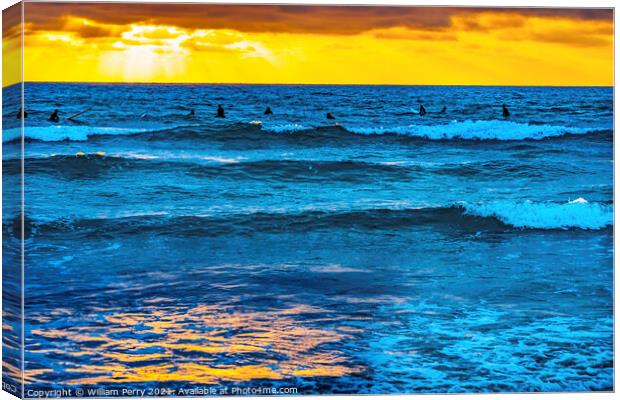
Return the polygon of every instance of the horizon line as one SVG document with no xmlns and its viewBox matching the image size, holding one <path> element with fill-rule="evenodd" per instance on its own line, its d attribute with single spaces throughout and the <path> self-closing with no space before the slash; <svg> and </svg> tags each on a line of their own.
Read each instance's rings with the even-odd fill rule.
<svg viewBox="0 0 620 400">
<path fill-rule="evenodd" d="M 451 87 L 550 87 L 561 88 L 582 87 L 605 88 L 614 88 L 615 84 L 607 85 L 602 84 L 586 85 L 582 84 L 568 85 L 523 84 L 522 85 L 508 84 L 504 85 L 500 84 L 409 84 L 387 83 L 259 83 L 237 82 L 149 82 L 101 81 L 21 81 L 9 85 L 3 86 L 3 89 L 23 83 L 64 84 L 82 84 L 105 85 L 177 85 L 181 86 L 200 85 L 206 86 L 210 85 L 217 86 L 223 86 L 227 85 L 234 86 L 399 86 L 422 87 L 436 86 Z"/>
</svg>

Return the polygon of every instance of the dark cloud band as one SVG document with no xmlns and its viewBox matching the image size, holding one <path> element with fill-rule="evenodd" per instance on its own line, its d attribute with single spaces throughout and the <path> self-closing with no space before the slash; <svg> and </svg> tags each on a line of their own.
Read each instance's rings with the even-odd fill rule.
<svg viewBox="0 0 620 400">
<path fill-rule="evenodd" d="M 442 30 L 450 27 L 452 16 L 492 11 L 498 13 L 508 13 L 551 18 L 568 18 L 572 19 L 613 21 L 613 9 L 557 8 L 497 8 L 370 6 L 322 6 L 300 5 L 237 5 L 136 3 L 25 3 L 25 20 L 33 30 L 62 30 L 65 17 L 72 16 L 86 18 L 100 23 L 123 25 L 134 23 L 143 23 L 169 25 L 192 29 L 233 29 L 246 32 L 272 32 L 338 34 L 344 35 L 355 34 L 373 29 L 394 27 L 398 26 L 419 29 Z M 106 34 L 105 29 L 98 33 L 90 29 L 89 36 Z"/>
</svg>

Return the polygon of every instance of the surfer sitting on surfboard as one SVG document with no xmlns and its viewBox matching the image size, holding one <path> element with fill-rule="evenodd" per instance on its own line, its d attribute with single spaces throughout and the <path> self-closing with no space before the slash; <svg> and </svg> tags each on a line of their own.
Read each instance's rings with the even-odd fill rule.
<svg viewBox="0 0 620 400">
<path fill-rule="evenodd" d="M 504 118 L 508 118 L 510 115 L 510 113 L 506 105 L 504 103 L 502 106 L 502 114 Z"/>
<path fill-rule="evenodd" d="M 22 117 L 22 109 L 21 107 L 16 115 L 16 118 L 19 119 L 21 119 Z M 26 111 L 23 111 L 23 118 L 26 118 L 27 118 L 28 114 Z"/>
<path fill-rule="evenodd" d="M 55 122 L 59 122 L 60 119 L 58 115 L 59 111 L 58 109 L 55 109 L 51 115 L 50 114 L 49 121 Z"/>
<path fill-rule="evenodd" d="M 225 118 L 225 113 L 223 107 L 220 105 L 218 105 L 218 107 L 216 117 L 221 118 Z"/>
</svg>

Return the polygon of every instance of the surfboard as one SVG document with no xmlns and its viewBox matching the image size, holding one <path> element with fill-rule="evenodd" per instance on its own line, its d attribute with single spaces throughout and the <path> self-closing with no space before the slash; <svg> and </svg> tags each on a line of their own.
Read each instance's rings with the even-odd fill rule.
<svg viewBox="0 0 620 400">
<path fill-rule="evenodd" d="M 78 116 L 83 114 L 91 109 L 93 107 L 87 107 L 87 108 L 81 111 L 71 115 L 70 116 L 65 119 L 67 120 L 71 120 Z"/>
<path fill-rule="evenodd" d="M 80 151 L 76 153 L 75 156 L 78 157 L 84 157 L 85 155 L 85 153 Z"/>
<path fill-rule="evenodd" d="M 97 152 L 95 153 L 96 155 L 101 157 L 105 156 L 106 153 L 102 151 Z"/>
</svg>

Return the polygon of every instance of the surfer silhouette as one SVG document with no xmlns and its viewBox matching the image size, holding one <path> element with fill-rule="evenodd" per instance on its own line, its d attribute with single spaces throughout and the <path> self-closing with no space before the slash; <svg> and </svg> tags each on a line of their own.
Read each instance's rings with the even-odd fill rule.
<svg viewBox="0 0 620 400">
<path fill-rule="evenodd" d="M 58 109 L 55 109 L 51 115 L 50 114 L 49 121 L 55 122 L 59 122 L 60 119 L 58 115 L 59 111 Z"/>
<path fill-rule="evenodd" d="M 265 111 L 264 110 L 264 115 L 272 115 L 273 113 L 273 112 L 270 107 L 267 107 Z"/>
<path fill-rule="evenodd" d="M 22 117 L 22 109 L 21 107 L 16 115 L 16 118 L 19 119 L 21 119 Z M 26 111 L 23 111 L 23 118 L 28 118 L 27 117 L 28 115 Z"/>
<path fill-rule="evenodd" d="M 190 110 L 187 116 L 190 117 L 196 116 L 195 115 L 195 111 L 194 109 L 190 109 Z"/>
<path fill-rule="evenodd" d="M 502 106 L 502 115 L 504 118 L 508 118 L 510 115 L 510 113 L 506 105 L 504 103 Z"/>
<path fill-rule="evenodd" d="M 445 113 L 447 110 L 448 109 L 444 106 L 441 110 L 440 113 Z"/>
<path fill-rule="evenodd" d="M 225 118 L 225 113 L 223 107 L 220 105 L 218 105 L 216 117 L 221 118 Z"/>
<path fill-rule="evenodd" d="M 419 114 L 420 116 L 424 116 L 427 113 L 425 107 L 422 105 L 420 105 Z"/>
<path fill-rule="evenodd" d="M 337 119 L 331 114 L 333 113 L 328 112 L 326 115 L 326 119 L 333 120 Z"/>
</svg>

